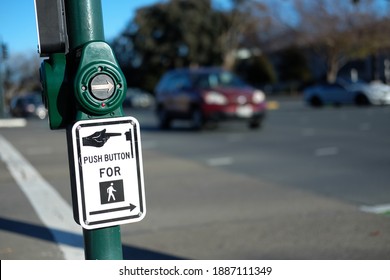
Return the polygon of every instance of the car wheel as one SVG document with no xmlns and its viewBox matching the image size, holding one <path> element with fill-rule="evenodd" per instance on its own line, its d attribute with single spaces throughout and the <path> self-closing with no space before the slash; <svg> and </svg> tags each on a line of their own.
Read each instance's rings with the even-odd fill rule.
<svg viewBox="0 0 390 280">
<path fill-rule="evenodd" d="M 171 119 L 168 114 L 168 113 L 164 108 L 160 107 L 157 112 L 158 118 L 158 124 L 160 129 L 169 129 L 171 126 Z"/>
<path fill-rule="evenodd" d="M 323 105 L 323 103 L 321 99 L 317 96 L 313 96 L 310 100 L 309 102 L 312 107 L 322 107 Z"/>
<path fill-rule="evenodd" d="M 365 95 L 361 93 L 357 95 L 355 101 L 356 105 L 361 106 L 366 106 L 370 105 L 370 102 L 366 95 Z"/>
<path fill-rule="evenodd" d="M 202 128 L 204 124 L 204 119 L 202 111 L 198 108 L 193 108 L 191 114 L 191 125 L 194 130 L 198 130 L 202 129 Z"/>
</svg>

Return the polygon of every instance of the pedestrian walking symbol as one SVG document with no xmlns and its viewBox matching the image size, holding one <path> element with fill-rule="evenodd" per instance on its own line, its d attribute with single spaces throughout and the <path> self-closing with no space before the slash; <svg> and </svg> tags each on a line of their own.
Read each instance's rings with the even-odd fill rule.
<svg viewBox="0 0 390 280">
<path fill-rule="evenodd" d="M 100 182 L 99 184 L 100 188 L 100 194 L 101 204 L 105 204 L 112 203 L 121 202 L 125 200 L 124 195 L 123 184 L 123 180 L 115 180 L 113 181 Z"/>
<path fill-rule="evenodd" d="M 115 194 L 114 196 L 113 192 L 117 192 L 116 191 L 113 186 L 113 182 L 112 184 L 111 182 L 110 187 L 107 188 L 108 198 L 108 202 L 110 202 L 111 198 L 115 201 L 116 200 L 115 198 Z"/>
</svg>

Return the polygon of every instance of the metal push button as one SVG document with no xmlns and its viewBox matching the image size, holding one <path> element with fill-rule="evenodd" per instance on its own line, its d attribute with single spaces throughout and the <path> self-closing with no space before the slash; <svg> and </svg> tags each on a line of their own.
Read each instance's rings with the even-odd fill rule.
<svg viewBox="0 0 390 280">
<path fill-rule="evenodd" d="M 108 99 L 114 94 L 115 90 L 115 84 L 113 79 L 109 76 L 105 74 L 98 74 L 91 80 L 90 85 L 91 92 L 94 97 L 99 100 L 106 100 Z"/>
</svg>

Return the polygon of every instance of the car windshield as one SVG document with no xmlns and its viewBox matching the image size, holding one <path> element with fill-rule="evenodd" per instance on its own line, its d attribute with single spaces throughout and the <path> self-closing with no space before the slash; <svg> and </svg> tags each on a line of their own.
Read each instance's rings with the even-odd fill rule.
<svg viewBox="0 0 390 280">
<path fill-rule="evenodd" d="M 229 72 L 214 72 L 212 73 L 203 73 L 199 74 L 194 77 L 194 84 L 196 87 L 203 88 L 230 87 L 243 87 L 247 85 L 239 78 L 235 75 Z"/>
<path fill-rule="evenodd" d="M 25 101 L 27 104 L 31 104 L 38 105 L 42 104 L 42 100 L 40 95 L 30 95 L 25 97 Z"/>
<path fill-rule="evenodd" d="M 337 82 L 340 84 L 344 86 L 353 85 L 366 85 L 367 83 L 366 81 L 358 79 L 358 80 L 345 79 L 339 78 L 338 77 Z"/>
</svg>

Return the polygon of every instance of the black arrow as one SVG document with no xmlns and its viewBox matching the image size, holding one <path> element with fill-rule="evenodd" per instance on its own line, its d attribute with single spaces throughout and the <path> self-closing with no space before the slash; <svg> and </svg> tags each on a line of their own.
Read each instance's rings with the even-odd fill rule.
<svg viewBox="0 0 390 280">
<path fill-rule="evenodd" d="M 128 207 L 130 210 L 131 213 L 136 207 L 134 204 L 133 206 L 130 202 L 130 206 Z"/>
<path fill-rule="evenodd" d="M 115 208 L 103 210 L 97 211 L 93 211 L 88 214 L 93 215 L 108 213 L 113 212 L 126 210 L 130 210 L 131 213 L 136 207 L 136 206 L 130 203 L 129 206 Z"/>
</svg>

